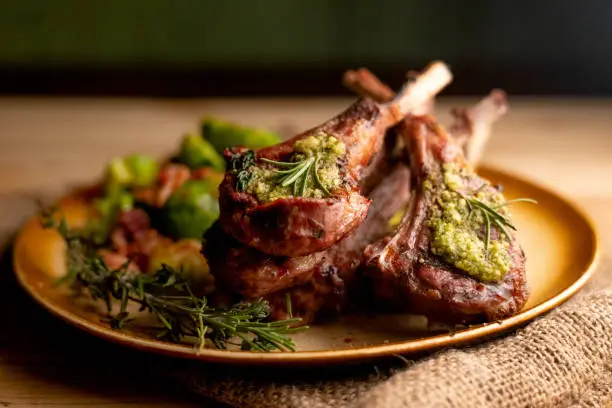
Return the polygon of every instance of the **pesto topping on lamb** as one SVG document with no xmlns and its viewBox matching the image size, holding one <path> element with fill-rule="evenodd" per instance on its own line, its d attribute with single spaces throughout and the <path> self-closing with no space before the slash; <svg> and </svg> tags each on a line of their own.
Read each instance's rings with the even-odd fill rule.
<svg viewBox="0 0 612 408">
<path fill-rule="evenodd" d="M 264 203 L 287 197 L 296 196 L 311 198 L 323 198 L 330 195 L 330 191 L 342 184 L 342 178 L 340 173 L 339 160 L 346 155 L 346 146 L 339 140 L 331 135 L 319 134 L 296 141 L 293 146 L 294 152 L 288 162 L 279 162 L 260 158 L 261 164 L 251 166 L 249 170 L 250 174 L 249 181 L 244 191 L 256 196 L 258 200 Z"/>
<path fill-rule="evenodd" d="M 510 216 L 506 202 L 501 194 L 487 183 L 471 191 L 466 183 L 469 170 L 454 163 L 443 164 L 441 179 L 437 180 L 430 178 L 424 183 L 423 188 L 426 193 L 433 195 L 434 203 L 432 207 L 428 223 L 431 234 L 430 250 L 435 255 L 439 256 L 449 263 L 482 281 L 498 281 L 503 279 L 514 265 L 509 251 L 512 238 L 507 230 L 515 228 L 510 221 Z"/>
</svg>

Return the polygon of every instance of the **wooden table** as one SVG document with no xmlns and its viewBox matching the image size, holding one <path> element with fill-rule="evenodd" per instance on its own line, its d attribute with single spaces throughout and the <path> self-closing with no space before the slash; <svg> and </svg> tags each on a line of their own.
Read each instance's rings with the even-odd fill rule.
<svg viewBox="0 0 612 408">
<path fill-rule="evenodd" d="M 198 119 L 205 114 L 218 115 L 248 124 L 279 129 L 303 129 L 323 121 L 349 103 L 345 99 L 329 100 L 186 100 L 40 99 L 0 98 L 0 244 L 9 250 L 11 235 L 22 221 L 35 211 L 34 197 L 59 194 L 76 184 L 88 182 L 100 175 L 102 167 L 111 157 L 137 151 L 157 155 L 165 155 L 184 133 L 196 130 Z M 139 371 L 138 362 L 149 357 L 92 338 L 54 319 L 28 299 L 15 284 L 10 269 L 10 257 L 6 251 L 0 278 L 4 294 L 0 299 L 0 310 L 4 311 L 0 330 L 0 407 L 136 407 L 201 407 L 203 401 L 166 382 L 149 378 L 146 372 Z M 533 179 L 576 199 L 597 220 L 606 248 L 612 248 L 612 210 L 612 101 L 603 100 L 511 98 L 511 113 L 499 123 L 486 151 L 485 162 Z M 448 122 L 448 107 L 471 103 L 473 99 L 445 99 L 439 104 L 441 120 Z"/>
</svg>

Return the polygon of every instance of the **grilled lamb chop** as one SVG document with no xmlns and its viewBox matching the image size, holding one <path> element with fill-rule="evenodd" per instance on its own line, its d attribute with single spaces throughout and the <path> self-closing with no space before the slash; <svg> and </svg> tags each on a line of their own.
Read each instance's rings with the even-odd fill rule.
<svg viewBox="0 0 612 408">
<path fill-rule="evenodd" d="M 503 318 L 517 313 L 526 302 L 528 295 L 525 273 L 525 256 L 517 241 L 507 208 L 500 192 L 476 174 L 466 162 L 460 149 L 431 116 L 425 116 L 402 123 L 411 154 L 411 174 L 413 182 L 408 210 L 395 234 L 368 247 L 364 252 L 365 274 L 372 279 L 378 299 L 400 309 L 428 316 L 430 320 L 451 323 L 475 323 Z"/>
<path fill-rule="evenodd" d="M 371 201 L 362 195 L 359 186 L 363 171 L 381 148 L 386 131 L 438 92 L 451 81 L 451 74 L 443 63 L 434 63 L 415 80 L 407 84 L 391 102 L 380 104 L 368 98 L 361 99 L 336 117 L 283 143 L 253 152 L 237 146 L 226 150 L 225 155 L 229 168 L 220 187 L 220 223 L 225 232 L 237 240 L 270 255 L 283 256 L 300 256 L 324 250 L 346 236 L 364 221 Z"/>
<path fill-rule="evenodd" d="M 457 144 L 463 148 L 466 159 L 474 167 L 480 162 L 484 148 L 491 135 L 492 125 L 508 112 L 507 94 L 501 89 L 494 89 L 484 98 L 471 108 L 456 108 L 451 111 L 455 121 L 450 126 L 449 131 Z M 350 89 L 362 97 L 369 97 L 380 103 L 388 102 L 395 96 L 393 91 L 370 71 L 364 68 L 354 71 L 346 71 L 342 82 Z M 429 103 L 421 105 L 421 109 L 416 110 L 411 114 L 416 116 L 421 115 L 432 114 L 434 102 L 432 98 Z M 413 79 L 418 74 L 411 70 L 407 75 Z"/>
<path fill-rule="evenodd" d="M 217 281 L 224 289 L 237 294 L 246 299 L 255 299 L 288 288 L 305 284 L 315 279 L 334 282 L 340 285 L 342 280 L 351 276 L 361 261 L 361 254 L 366 245 L 383 236 L 388 230 L 388 222 L 392 215 L 408 203 L 409 181 L 409 170 L 404 164 L 398 163 L 391 173 L 388 173 L 383 182 L 373 190 L 370 196 L 372 202 L 366 219 L 353 233 L 326 250 L 299 257 L 276 257 L 268 255 L 242 244 L 225 234 L 217 222 L 205 235 L 203 252 Z"/>
</svg>

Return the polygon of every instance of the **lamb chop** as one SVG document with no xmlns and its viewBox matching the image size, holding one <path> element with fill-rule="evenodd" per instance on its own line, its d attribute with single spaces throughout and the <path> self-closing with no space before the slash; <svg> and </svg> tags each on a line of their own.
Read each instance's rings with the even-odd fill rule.
<svg viewBox="0 0 612 408">
<path fill-rule="evenodd" d="M 324 250 L 346 236 L 364 221 L 371 201 L 361 194 L 359 184 L 363 171 L 381 148 L 386 131 L 450 83 L 451 75 L 444 64 L 438 62 L 429 66 L 417 79 L 406 84 L 391 102 L 378 103 L 369 98 L 362 98 L 336 117 L 285 142 L 253 152 L 241 147 L 226 149 L 225 156 L 229 168 L 220 187 L 220 224 L 225 232 L 237 240 L 270 255 L 283 256 L 301 256 Z"/>
<path fill-rule="evenodd" d="M 507 94 L 501 89 L 493 89 L 489 94 L 474 106 L 469 108 L 454 108 L 451 112 L 455 120 L 450 126 L 449 131 L 456 143 L 463 148 L 466 159 L 472 166 L 476 166 L 481 160 L 484 148 L 491 135 L 492 125 L 508 112 Z M 345 73 L 343 81 L 346 86 L 362 97 L 369 97 L 380 103 L 388 102 L 393 99 L 395 95 L 392 89 L 385 84 L 365 67 L 354 71 L 350 70 Z M 417 116 L 433 113 L 433 98 L 428 103 L 423 105 L 411 114 Z M 411 70 L 407 77 L 414 78 L 419 74 Z"/>
<path fill-rule="evenodd" d="M 518 243 L 509 211 L 501 193 L 488 182 L 477 175 L 466 161 L 460 148 L 431 115 L 404 121 L 401 126 L 410 148 L 411 177 L 413 182 L 408 210 L 395 234 L 369 246 L 364 252 L 365 274 L 372 279 L 376 296 L 379 300 L 396 308 L 427 316 L 430 320 L 451 323 L 475 323 L 500 319 L 517 313 L 527 301 L 528 291 L 525 275 L 525 255 Z"/>
<path fill-rule="evenodd" d="M 240 243 L 224 233 L 218 222 L 205 234 L 203 252 L 218 283 L 226 290 L 239 295 L 245 299 L 256 299 L 269 294 L 318 280 L 319 286 L 326 286 L 326 282 L 333 282 L 334 287 L 343 285 L 342 280 L 350 280 L 354 272 L 361 262 L 361 254 L 366 245 L 375 241 L 388 231 L 388 222 L 392 215 L 408 203 L 409 187 L 409 172 L 406 165 L 398 163 L 394 169 L 387 174 L 383 182 L 373 190 L 370 196 L 372 202 L 366 219 L 353 233 L 326 250 L 298 257 L 277 257 L 268 255 Z"/>
</svg>

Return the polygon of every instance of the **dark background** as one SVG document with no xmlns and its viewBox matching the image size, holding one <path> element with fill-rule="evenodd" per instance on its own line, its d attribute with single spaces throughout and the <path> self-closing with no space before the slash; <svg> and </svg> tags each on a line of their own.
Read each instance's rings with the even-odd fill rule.
<svg viewBox="0 0 612 408">
<path fill-rule="evenodd" d="M 405 1 L 329 0 L 206 1 L 202 0 L 110 0 L 98 1 L 68 0 L 0 0 L 0 94 L 13 94 L 203 96 L 285 95 L 331 95 L 348 94 L 339 81 L 345 69 L 367 66 L 393 86 L 399 86 L 407 69 L 419 69 L 433 59 L 442 59 L 450 65 L 456 78 L 445 94 L 480 94 L 498 86 L 513 94 L 558 95 L 612 95 L 612 1 L 526 0 Z"/>
</svg>

